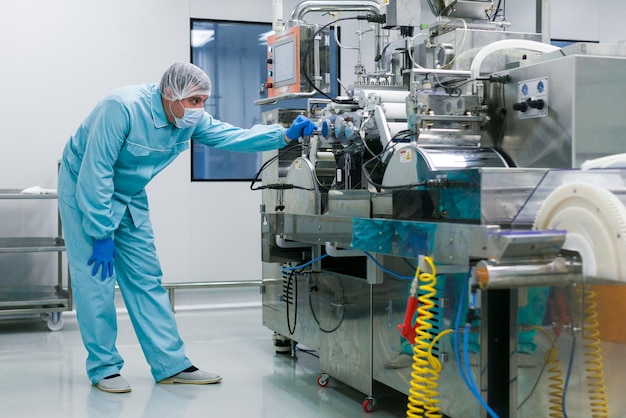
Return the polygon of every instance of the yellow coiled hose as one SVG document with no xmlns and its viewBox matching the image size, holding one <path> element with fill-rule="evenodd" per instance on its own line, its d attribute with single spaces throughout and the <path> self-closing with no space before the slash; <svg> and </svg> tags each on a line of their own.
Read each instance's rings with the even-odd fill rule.
<svg viewBox="0 0 626 418">
<path fill-rule="evenodd" d="M 432 327 L 431 320 L 434 316 L 431 310 L 434 306 L 432 299 L 436 294 L 436 268 L 431 258 L 425 256 L 425 260 L 430 267 L 432 273 L 421 272 L 418 266 L 414 277 L 419 281 L 419 288 L 422 294 L 418 297 L 419 303 L 415 342 L 413 349 L 413 361 L 407 409 L 407 417 L 441 418 L 438 396 L 438 381 L 441 364 L 437 358 L 432 355 L 432 336 L 429 331 Z"/>
<path fill-rule="evenodd" d="M 551 346 L 544 355 L 544 363 L 549 367 L 548 371 L 549 375 L 549 397 L 550 395 L 549 417 L 554 418 L 561 418 L 564 416 L 563 411 L 562 404 L 564 388 L 564 381 L 562 377 L 562 372 L 560 366 L 560 361 L 558 358 L 558 350 L 555 341 L 549 333 L 544 328 L 537 326 L 533 326 L 530 328 L 540 331 L 547 337 L 551 344 Z"/>
<path fill-rule="evenodd" d="M 596 306 L 597 306 L 595 299 L 596 294 L 587 286 L 584 293 L 585 299 L 584 339 L 586 342 L 585 349 L 587 380 L 591 410 L 593 418 L 609 417 L 603 368 L 603 358 L 600 343 Z"/>
</svg>

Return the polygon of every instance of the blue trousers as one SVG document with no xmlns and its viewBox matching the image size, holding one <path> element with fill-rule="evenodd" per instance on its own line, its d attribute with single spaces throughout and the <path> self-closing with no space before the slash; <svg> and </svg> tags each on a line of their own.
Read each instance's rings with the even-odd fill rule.
<svg viewBox="0 0 626 418">
<path fill-rule="evenodd" d="M 59 175 L 59 204 L 70 271 L 74 305 L 83 342 L 88 354 L 86 365 L 88 377 L 93 384 L 110 375 L 119 373 L 124 361 L 116 347 L 117 328 L 116 309 L 114 298 L 116 281 L 119 287 L 136 334 L 155 381 L 159 381 L 178 373 L 193 364 L 186 356 L 184 346 L 179 334 L 167 292 L 161 285 L 162 274 L 154 243 L 153 229 L 149 220 L 136 227 L 127 209 L 114 235 L 115 249 L 115 274 L 102 281 L 99 270 L 96 276 L 91 275 L 93 266 L 87 264 L 93 250 L 93 238 L 85 234 L 81 225 L 83 216 L 75 199 L 75 183 L 62 165 Z"/>
</svg>

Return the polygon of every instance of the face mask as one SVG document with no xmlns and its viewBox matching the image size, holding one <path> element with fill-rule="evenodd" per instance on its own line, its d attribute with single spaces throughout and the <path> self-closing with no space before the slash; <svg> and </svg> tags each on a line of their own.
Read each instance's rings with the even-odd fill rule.
<svg viewBox="0 0 626 418">
<path fill-rule="evenodd" d="M 204 113 L 204 108 L 186 108 L 183 106 L 184 110 L 184 114 L 182 118 L 176 117 L 172 111 L 170 103 L 170 110 L 175 119 L 175 126 L 179 128 L 188 128 L 196 126 L 202 118 Z"/>
</svg>

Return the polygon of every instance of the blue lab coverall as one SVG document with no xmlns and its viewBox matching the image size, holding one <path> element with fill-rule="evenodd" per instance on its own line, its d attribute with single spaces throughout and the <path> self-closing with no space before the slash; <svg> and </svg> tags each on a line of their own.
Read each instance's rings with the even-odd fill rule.
<svg viewBox="0 0 626 418">
<path fill-rule="evenodd" d="M 191 366 L 178 332 L 166 290 L 161 285 L 162 273 L 156 252 L 145 187 L 149 181 L 189 147 L 189 140 L 193 139 L 212 147 L 236 151 L 261 151 L 285 147 L 284 129 L 277 125 L 257 125 L 250 129 L 241 129 L 214 119 L 206 112 L 198 126 L 180 129 L 167 121 L 158 84 L 122 87 L 102 99 L 71 137 L 64 148 L 58 182 L 59 207 L 62 220 L 75 307 L 83 341 L 88 353 L 86 364 L 88 377 L 94 383 L 120 371 L 124 361 L 115 347 L 117 329 L 114 300 L 115 282 L 117 281 L 139 341 L 155 381 L 167 378 Z M 101 281 L 100 272 L 95 276 L 87 263 L 93 251 L 93 240 L 113 237 L 115 245 L 115 274 Z"/>
</svg>

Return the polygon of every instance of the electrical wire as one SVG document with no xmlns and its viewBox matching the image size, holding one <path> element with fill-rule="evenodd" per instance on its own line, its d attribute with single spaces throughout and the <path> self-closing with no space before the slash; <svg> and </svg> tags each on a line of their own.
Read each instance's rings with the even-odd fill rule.
<svg viewBox="0 0 626 418">
<path fill-rule="evenodd" d="M 338 18 L 320 27 L 313 35 L 310 39 L 301 61 L 301 71 L 307 81 L 312 88 L 318 93 L 335 103 L 341 103 L 333 98 L 331 96 L 319 89 L 311 79 L 307 71 L 306 67 L 307 59 L 309 55 L 316 38 L 321 32 L 329 26 L 336 23 L 341 21 L 352 20 L 367 20 L 367 16 L 355 16 L 351 17 Z"/>
<path fill-rule="evenodd" d="M 414 276 L 403 276 L 396 273 L 390 270 L 385 268 L 378 260 L 367 251 L 363 251 L 364 254 L 374 262 L 379 269 L 384 272 L 398 279 L 403 280 L 412 280 Z M 303 264 L 297 266 L 291 267 L 283 267 L 281 271 L 290 271 L 302 269 L 330 255 L 328 254 L 324 254 Z"/>
<path fill-rule="evenodd" d="M 255 187 L 255 183 L 258 181 L 260 176 L 262 172 L 275 162 L 279 160 L 280 157 L 286 154 L 295 150 L 302 150 L 302 144 L 298 142 L 292 142 L 285 147 L 279 150 L 277 154 L 272 157 L 262 164 L 252 180 L 250 186 L 250 190 L 257 191 L 255 190 L 272 189 L 298 189 L 311 190 L 313 189 L 304 188 L 299 186 L 286 184 L 271 184 Z"/>
<path fill-rule="evenodd" d="M 379 191 L 383 189 L 390 190 L 404 190 L 427 185 L 427 182 L 410 183 L 405 185 L 387 186 L 375 182 L 372 178 L 366 167 L 371 163 L 376 160 L 382 164 L 382 161 L 380 157 L 388 151 L 390 147 L 395 147 L 396 144 L 401 135 L 408 137 L 415 135 L 412 131 L 404 130 L 397 133 L 385 146 L 382 151 L 368 160 L 364 163 L 362 172 L 368 184 L 372 185 L 374 187 Z M 372 171 L 378 166 L 378 162 L 372 169 Z"/>
<path fill-rule="evenodd" d="M 338 30 L 334 30 L 333 32 L 336 45 L 341 49 L 355 50 L 359 50 L 361 48 L 358 46 L 346 46 L 341 44 L 338 37 Z"/>
<path fill-rule="evenodd" d="M 471 276 L 471 267 L 468 271 L 461 294 L 458 306 L 455 324 L 454 325 L 454 348 L 457 365 L 462 378 L 464 382 L 474 397 L 476 398 L 489 414 L 493 418 L 499 417 L 495 413 L 484 400 L 474 382 L 469 367 L 469 355 L 468 350 L 470 330 L 470 324 L 466 324 L 464 328 L 464 361 L 461 360 L 459 345 L 459 334 L 461 318 L 461 313 L 464 307 L 464 303 Z M 466 365 L 464 370 L 464 364 Z"/>
<path fill-rule="evenodd" d="M 342 305 L 342 315 L 340 319 L 338 324 L 333 328 L 329 330 L 322 328 L 322 327 L 313 307 L 311 296 L 312 292 L 310 290 L 308 294 L 308 299 L 311 312 L 315 321 L 318 325 L 320 331 L 327 333 L 331 333 L 335 331 L 340 327 L 343 322 L 345 315 L 345 310 Z M 303 264 L 298 265 L 293 267 L 283 267 L 281 270 L 284 272 L 290 272 L 289 280 L 287 286 L 287 290 L 289 289 L 289 285 L 291 278 L 296 270 L 301 270 L 318 261 L 330 255 L 328 254 L 324 254 Z M 292 330 L 290 326 L 290 320 L 288 316 L 287 319 L 289 331 L 292 335 L 293 334 Z M 295 295 L 296 301 L 297 299 L 297 284 L 294 285 L 295 291 Z M 296 319 L 297 317 L 297 301 L 296 302 Z M 295 333 L 295 323 L 293 329 Z M 287 307 L 287 314 L 289 313 Z"/>
<path fill-rule="evenodd" d="M 431 72 L 424 74 L 427 80 L 429 75 L 433 75 L 435 79 L 437 88 L 438 87 L 443 88 L 446 93 L 447 94 L 451 97 L 460 97 L 462 93 L 462 90 L 457 86 L 448 86 L 442 83 L 436 73 L 432 72 Z M 453 92 L 455 93 L 457 94 L 453 94 Z"/>
<path fill-rule="evenodd" d="M 319 354 L 316 353 L 316 350 L 308 349 L 304 349 L 296 345 L 295 349 L 306 354 L 308 354 L 319 359 Z"/>
<path fill-rule="evenodd" d="M 295 333 L 297 322 L 298 299 L 297 292 L 297 284 L 294 279 L 296 272 L 292 270 L 290 271 L 288 276 L 286 288 L 284 291 L 284 296 L 286 304 L 286 308 L 287 328 L 291 336 Z M 294 322 L 293 327 L 291 326 L 290 313 L 289 305 L 294 305 Z M 293 282 L 294 293 L 295 294 L 291 295 L 290 290 Z"/>
<path fill-rule="evenodd" d="M 483 399 L 477 386 L 473 379 L 470 367 L 469 354 L 469 343 L 470 325 L 466 323 L 465 327 L 465 331 L 463 345 L 464 363 L 468 379 L 472 387 L 472 392 L 479 402 L 485 408 L 489 415 L 493 418 L 498 418 L 498 416 L 489 406 Z"/>
<path fill-rule="evenodd" d="M 377 155 L 370 148 L 367 144 L 367 140 L 365 138 L 365 133 L 364 128 L 368 123 L 371 118 L 371 114 L 368 114 L 367 118 L 361 124 L 361 126 L 359 130 L 360 137 L 363 138 L 362 143 L 365 148 L 370 154 L 371 155 Z"/>
<path fill-rule="evenodd" d="M 374 262 L 376 266 L 384 272 L 391 275 L 392 276 L 401 280 L 413 280 L 414 276 L 403 276 L 396 273 L 392 271 L 387 269 L 378 262 L 378 260 L 368 252 L 364 250 L 364 254 Z"/>
<path fill-rule="evenodd" d="M 573 368 L 573 364 L 575 355 L 576 341 L 576 336 L 572 333 L 572 343 L 570 357 L 568 364 L 568 366 L 562 400 L 562 409 L 564 418 L 568 418 L 566 407 L 566 402 L 567 392 Z"/>
<path fill-rule="evenodd" d="M 498 12 L 500 11 L 500 7 L 502 2 L 502 0 L 499 0 L 494 13 L 493 14 L 491 20 L 493 22 L 495 22 L 496 17 L 498 16 Z"/>
<path fill-rule="evenodd" d="M 310 296 L 313 294 L 313 290 L 309 288 L 309 308 L 311 309 L 311 313 L 319 330 L 327 334 L 333 333 L 338 330 L 341 325 L 346 315 L 346 311 L 342 304 L 340 307 L 341 309 L 341 318 L 339 318 L 339 321 L 335 327 L 328 329 L 323 328 L 321 323 L 319 319 L 315 313 L 315 309 L 313 307 L 313 302 Z M 339 282 L 339 289 L 341 289 L 341 297 L 342 301 L 344 300 L 343 291 L 343 287 L 341 287 L 341 280 L 337 279 Z"/>
<path fill-rule="evenodd" d="M 550 385 L 549 383 L 550 393 L 549 391 L 550 398 L 549 417 L 554 418 L 558 418 L 563 416 L 563 412 L 562 401 L 564 389 L 564 382 L 562 378 L 562 372 L 560 366 L 560 361 L 558 358 L 558 350 L 556 344 L 556 338 L 553 338 L 544 328 L 534 325 L 529 328 L 542 332 L 550 342 L 550 346 L 544 355 L 544 362 L 537 378 L 530 392 L 522 402 L 518 406 L 518 410 L 530 399 L 538 385 L 545 368 L 551 364 L 551 368 L 548 370 Z"/>
<path fill-rule="evenodd" d="M 462 290 L 460 298 L 458 304 L 456 317 L 454 325 L 454 348 L 457 365 L 463 381 L 470 390 L 472 390 L 470 385 L 465 374 L 465 370 L 463 369 L 459 352 L 459 333 L 461 317 L 461 313 L 464 307 L 464 302 L 467 292 L 467 290 L 471 276 L 471 270 L 469 270 L 465 281 Z M 469 334 L 464 337 L 469 339 Z"/>
<path fill-rule="evenodd" d="M 546 363 L 544 362 L 536 379 L 530 392 L 518 406 L 517 408 L 518 410 L 522 408 L 525 403 L 532 397 L 544 372 L 546 367 Z M 559 404 L 559 408 L 561 408 L 560 406 Z"/>
<path fill-rule="evenodd" d="M 328 254 L 324 254 L 311 260 L 303 264 L 295 266 L 296 267 L 284 267 L 280 270 L 285 271 L 290 271 L 295 270 L 302 269 L 326 257 L 330 255 Z"/>
<path fill-rule="evenodd" d="M 423 67 L 418 64 L 414 59 L 412 52 L 414 48 L 414 42 L 416 38 L 420 36 L 424 36 L 428 39 L 429 39 L 429 35 L 425 33 L 421 32 L 413 36 L 409 42 L 408 55 L 410 60 L 414 67 L 421 69 L 423 69 Z"/>
</svg>

